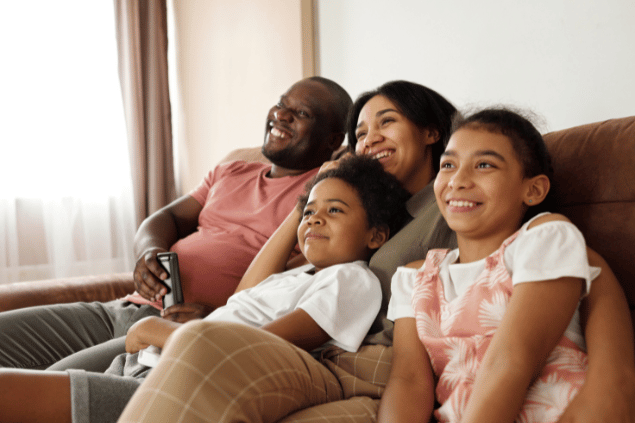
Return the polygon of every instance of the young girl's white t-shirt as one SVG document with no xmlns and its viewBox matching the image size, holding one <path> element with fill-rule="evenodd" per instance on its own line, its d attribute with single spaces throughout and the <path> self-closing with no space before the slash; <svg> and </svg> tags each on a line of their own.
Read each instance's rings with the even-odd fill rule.
<svg viewBox="0 0 635 423">
<path fill-rule="evenodd" d="M 236 322 L 256 327 L 260 327 L 299 308 L 305 311 L 332 339 L 331 343 L 351 352 L 357 351 L 380 309 L 382 296 L 380 282 L 363 260 L 356 262 L 334 265 L 313 274 L 309 272 L 313 269 L 313 265 L 307 265 L 271 276 L 254 287 L 238 292 L 229 298 L 226 305 L 217 309 L 204 319 L 208 320 Z"/>
<path fill-rule="evenodd" d="M 582 296 L 589 292 L 591 281 L 599 275 L 601 269 L 589 266 L 583 234 L 573 224 L 563 221 L 554 221 L 543 223 L 530 229 L 527 227 L 537 216 L 521 226 L 519 235 L 506 249 L 504 255 L 505 265 L 512 277 L 512 284 L 550 280 L 562 277 L 576 277 L 587 281 Z M 440 265 L 440 277 L 443 283 L 446 300 L 451 301 L 461 296 L 483 271 L 485 266 L 485 259 L 469 263 L 456 263 L 459 256 L 458 249 L 450 251 Z M 388 319 L 394 320 L 405 317 L 414 317 L 412 306 L 412 295 L 417 269 L 400 267 L 393 277 L 391 285 L 392 293 L 388 309 Z M 579 312 L 577 309 L 565 333 L 568 338 L 585 350 L 585 345 L 580 324 Z"/>
</svg>

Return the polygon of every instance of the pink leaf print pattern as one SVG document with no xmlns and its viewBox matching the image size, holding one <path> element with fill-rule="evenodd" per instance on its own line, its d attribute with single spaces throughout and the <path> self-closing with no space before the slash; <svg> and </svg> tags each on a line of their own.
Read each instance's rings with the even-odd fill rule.
<svg viewBox="0 0 635 423">
<path fill-rule="evenodd" d="M 496 329 L 502 321 L 513 291 L 510 273 L 505 266 L 503 255 L 506 247 L 514 240 L 517 233 L 504 242 L 499 250 L 486 259 L 484 271 L 468 288 L 464 295 L 448 303 L 445 299 L 443 284 L 439 277 L 439 265 L 447 254 L 447 250 L 430 250 L 423 267 L 418 271 L 413 292 L 413 306 L 419 336 L 430 356 L 437 379 L 436 396 L 441 405 L 434 413 L 439 422 L 459 422 L 470 395 L 478 368 Z M 525 402 L 516 422 L 529 423 L 544 423 L 555 422 L 583 384 L 587 365 L 586 354 L 564 336 L 550 355 L 542 372 L 528 391 Z"/>
</svg>

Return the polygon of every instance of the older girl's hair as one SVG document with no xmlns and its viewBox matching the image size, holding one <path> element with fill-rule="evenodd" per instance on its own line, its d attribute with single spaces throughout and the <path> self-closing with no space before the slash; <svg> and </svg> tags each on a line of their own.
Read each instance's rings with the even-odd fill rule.
<svg viewBox="0 0 635 423">
<path fill-rule="evenodd" d="M 510 140 L 513 149 L 522 167 L 524 178 L 530 178 L 543 174 L 553 181 L 553 169 L 550 156 L 543 138 L 537 129 L 527 117 L 523 116 L 521 111 L 517 111 L 507 107 L 500 106 L 484 109 L 466 117 L 455 120 L 453 133 L 462 128 L 481 129 L 489 132 L 502 134 Z M 525 217 L 525 221 L 540 212 L 549 210 L 553 204 L 549 193 L 544 201 L 539 205 L 531 207 Z"/>
<path fill-rule="evenodd" d="M 435 171 L 437 173 L 441 154 L 443 153 L 445 144 L 451 133 L 452 122 L 457 110 L 448 100 L 434 90 L 419 84 L 407 81 L 399 80 L 388 82 L 374 90 L 363 93 L 357 98 L 349 112 L 347 124 L 348 141 L 350 148 L 354 151 L 357 141 L 355 133 L 357 128 L 357 123 L 361 110 L 370 99 L 378 95 L 383 96 L 390 100 L 405 117 L 421 129 L 429 129 L 436 130 L 440 136 L 439 141 L 432 145 L 432 157 Z"/>
</svg>

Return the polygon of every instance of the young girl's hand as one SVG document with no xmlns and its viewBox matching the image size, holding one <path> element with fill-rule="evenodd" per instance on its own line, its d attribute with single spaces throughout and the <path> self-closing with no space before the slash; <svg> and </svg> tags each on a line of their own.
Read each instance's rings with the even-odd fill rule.
<svg viewBox="0 0 635 423">
<path fill-rule="evenodd" d="M 147 348 L 150 344 L 145 341 L 148 337 L 149 326 L 151 326 L 150 320 L 156 317 L 147 317 L 137 322 L 129 328 L 127 333 L 125 342 L 126 348 L 126 352 L 131 353 L 135 353 L 142 349 Z"/>
<path fill-rule="evenodd" d="M 151 345 L 162 348 L 170 334 L 178 328 L 180 324 L 157 317 L 148 317 L 140 320 L 130 327 L 126 336 L 125 345 L 126 343 L 126 352 L 131 353 L 135 353 Z"/>
</svg>

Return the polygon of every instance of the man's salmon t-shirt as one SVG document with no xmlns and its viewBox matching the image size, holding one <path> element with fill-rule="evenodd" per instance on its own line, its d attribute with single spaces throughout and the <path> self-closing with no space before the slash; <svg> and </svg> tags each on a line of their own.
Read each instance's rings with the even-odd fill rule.
<svg viewBox="0 0 635 423">
<path fill-rule="evenodd" d="M 232 294 L 247 268 L 260 249 L 296 205 L 298 197 L 302 193 L 307 182 L 317 173 L 318 168 L 299 175 L 276 178 L 266 177 L 272 165 L 255 162 L 237 161 L 219 165 L 206 176 L 199 186 L 189 193 L 203 206 L 198 221 L 198 227 L 195 232 L 175 243 L 170 250 L 177 253 L 183 293 L 185 302 L 204 304 L 216 307 L 223 305 Z M 125 298 L 130 302 L 148 304 L 146 300 L 136 293 Z M 161 308 L 161 304 L 155 303 L 156 308 Z"/>
</svg>

